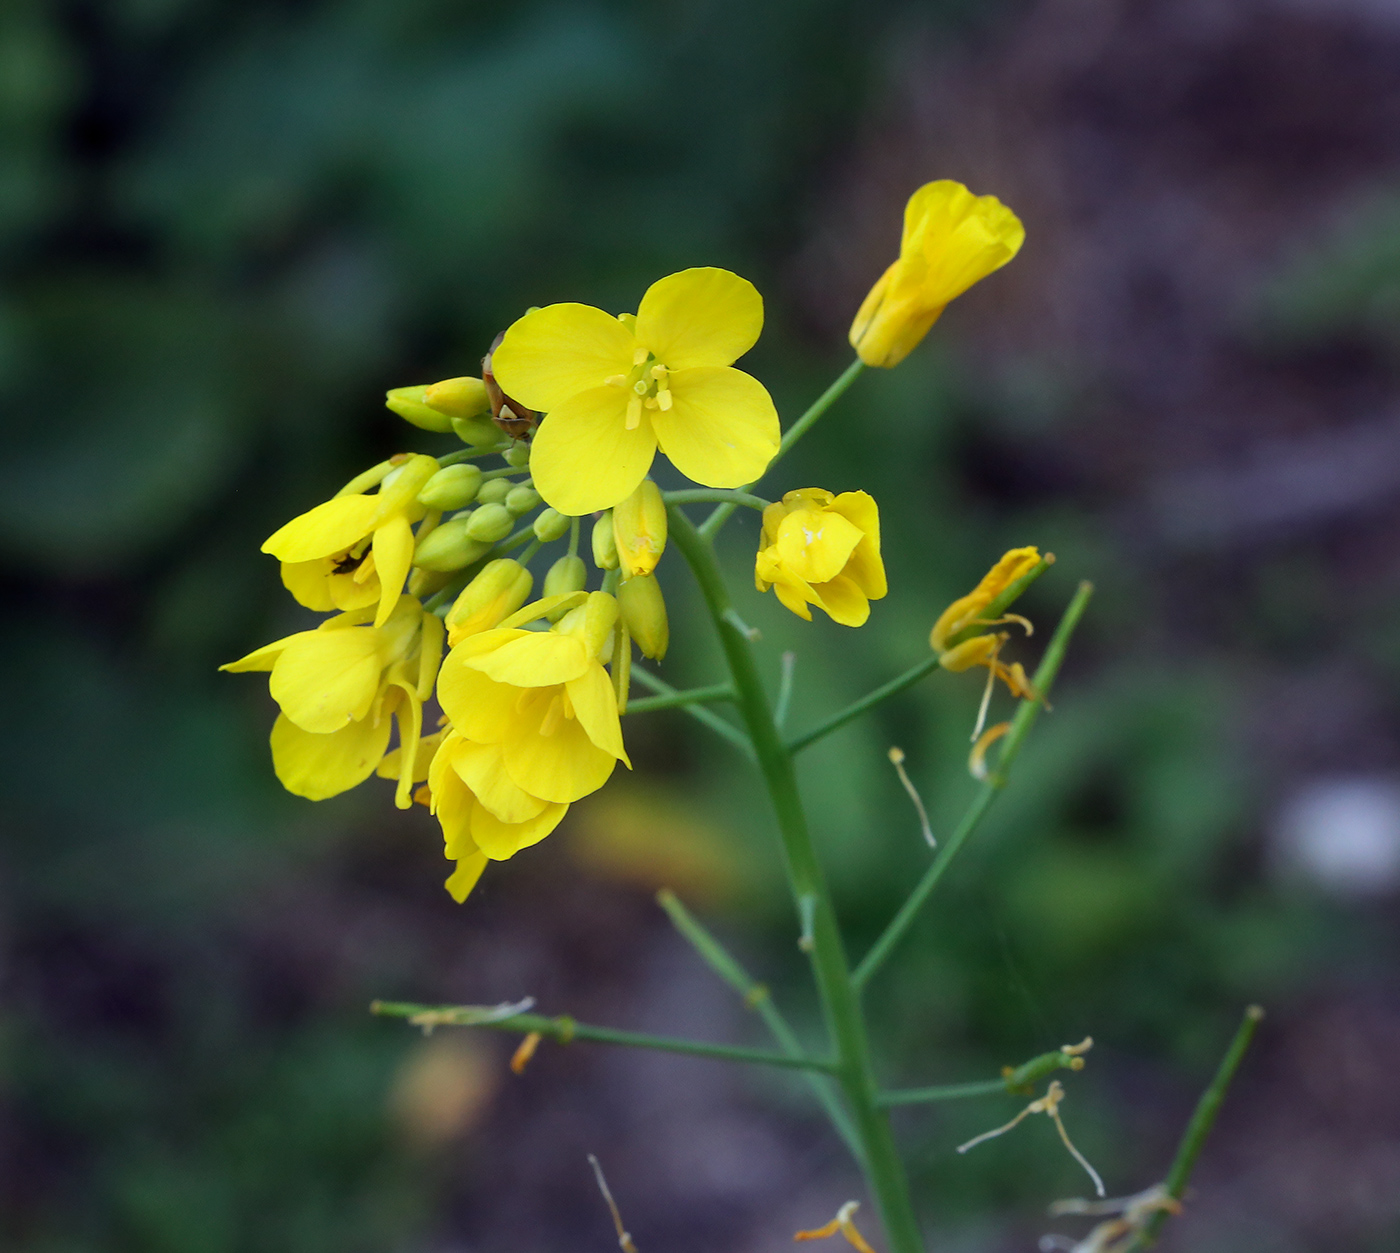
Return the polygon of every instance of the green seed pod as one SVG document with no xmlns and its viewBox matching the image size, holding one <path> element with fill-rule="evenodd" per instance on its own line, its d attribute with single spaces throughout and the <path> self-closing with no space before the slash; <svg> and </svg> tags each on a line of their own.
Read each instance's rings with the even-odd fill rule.
<svg viewBox="0 0 1400 1253">
<path fill-rule="evenodd" d="M 443 511 L 460 509 L 469 504 L 476 496 L 481 483 L 482 471 L 474 464 L 458 464 L 445 467 L 437 472 L 418 493 L 418 501 L 429 509 Z"/>
<path fill-rule="evenodd" d="M 503 455 L 509 465 L 520 468 L 528 465 L 530 458 L 530 445 L 521 441 L 516 443 Z"/>
<path fill-rule="evenodd" d="M 416 385 L 392 389 L 386 393 L 386 406 L 411 424 L 422 429 L 442 433 L 452 430 L 451 419 L 445 414 L 427 405 L 424 399 L 428 386 Z"/>
<path fill-rule="evenodd" d="M 503 503 L 513 516 L 518 517 L 530 512 L 540 504 L 541 500 L 540 494 L 532 488 L 523 486 L 516 486 L 507 495 Z"/>
<path fill-rule="evenodd" d="M 614 536 L 612 514 L 610 510 L 604 512 L 594 524 L 591 534 L 591 541 L 594 564 L 601 570 L 613 570 L 619 567 L 620 561 Z"/>
<path fill-rule="evenodd" d="M 481 541 L 467 534 L 467 528 L 473 515 L 460 515 L 435 528 L 418 544 L 413 560 L 415 567 L 442 572 L 449 572 L 461 569 L 482 557 L 490 549 L 490 543 Z"/>
<path fill-rule="evenodd" d="M 466 418 L 454 417 L 450 419 L 450 428 L 462 442 L 476 448 L 490 448 L 499 444 L 502 438 L 502 433 L 487 413 Z"/>
<path fill-rule="evenodd" d="M 669 625 L 663 596 L 654 575 L 639 575 L 622 583 L 618 591 L 618 600 L 623 621 L 644 656 L 658 661 L 665 656 L 669 640 Z"/>
<path fill-rule="evenodd" d="M 474 511 L 468 520 L 465 530 L 469 538 L 489 543 L 494 543 L 509 536 L 514 524 L 514 518 L 502 503 L 486 503 Z"/>
<path fill-rule="evenodd" d="M 477 498 L 481 504 L 494 504 L 503 503 L 515 486 L 507 478 L 499 478 L 486 480 L 479 489 Z"/>
<path fill-rule="evenodd" d="M 573 519 L 550 508 L 546 508 L 536 518 L 533 525 L 534 535 L 543 543 L 551 542 L 563 538 L 570 530 Z"/>
</svg>

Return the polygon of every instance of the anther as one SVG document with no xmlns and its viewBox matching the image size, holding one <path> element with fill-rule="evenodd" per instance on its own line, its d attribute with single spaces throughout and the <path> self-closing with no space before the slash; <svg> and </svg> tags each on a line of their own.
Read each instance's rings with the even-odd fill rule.
<svg viewBox="0 0 1400 1253">
<path fill-rule="evenodd" d="M 669 411 L 672 406 L 673 401 L 671 392 L 667 389 L 663 389 L 658 392 L 657 399 L 658 407 L 663 411 Z"/>
<path fill-rule="evenodd" d="M 642 409 L 641 397 L 633 396 L 628 403 L 625 425 L 626 430 L 636 430 L 640 424 Z"/>
<path fill-rule="evenodd" d="M 534 1055 L 543 1037 L 540 1032 L 530 1032 L 524 1037 L 512 1056 L 509 1065 L 511 1071 L 517 1075 L 522 1075 L 527 1065 Z"/>
</svg>

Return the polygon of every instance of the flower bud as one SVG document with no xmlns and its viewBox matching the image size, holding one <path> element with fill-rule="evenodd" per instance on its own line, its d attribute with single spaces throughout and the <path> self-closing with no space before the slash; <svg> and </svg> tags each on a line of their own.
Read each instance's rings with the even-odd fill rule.
<svg viewBox="0 0 1400 1253">
<path fill-rule="evenodd" d="M 419 492 L 418 499 L 426 508 L 442 511 L 460 509 L 469 504 L 476 496 L 482 480 L 482 471 L 474 464 L 458 464 L 445 467 L 437 472 Z"/>
<path fill-rule="evenodd" d="M 587 647 L 590 655 L 597 656 L 603 653 L 606 645 L 610 644 L 613 629 L 618 617 L 618 603 L 612 595 L 602 592 L 595 592 L 590 594 L 585 603 L 569 611 L 561 620 L 556 629 L 563 633 L 574 634 L 580 637 Z"/>
<path fill-rule="evenodd" d="M 477 498 L 481 504 L 502 504 L 513 489 L 514 485 L 507 478 L 498 478 L 485 481 L 481 486 L 478 492 Z"/>
<path fill-rule="evenodd" d="M 466 418 L 450 418 L 450 428 L 462 442 L 476 448 L 490 448 L 499 444 L 501 439 L 501 432 L 487 413 Z"/>
<path fill-rule="evenodd" d="M 594 524 L 591 534 L 591 541 L 594 564 L 598 568 L 604 570 L 619 569 L 620 559 L 614 534 L 612 510 L 604 512 Z"/>
<path fill-rule="evenodd" d="M 490 543 L 481 541 L 466 534 L 470 517 L 462 515 L 440 525 L 420 541 L 414 553 L 413 564 L 424 569 L 443 572 L 449 572 L 461 569 L 482 557 L 490 549 Z"/>
<path fill-rule="evenodd" d="M 425 404 L 450 418 L 465 419 L 488 413 L 490 404 L 486 387 L 482 379 L 468 376 L 441 381 L 426 388 L 422 399 Z"/>
<path fill-rule="evenodd" d="M 544 597 L 561 595 L 584 590 L 587 579 L 587 571 L 583 559 L 577 556 L 563 556 L 554 563 L 546 574 L 543 592 Z"/>
<path fill-rule="evenodd" d="M 507 495 L 503 503 L 511 514 L 516 517 L 522 516 L 537 507 L 541 501 L 540 495 L 532 488 L 521 485 L 513 488 Z"/>
<path fill-rule="evenodd" d="M 510 534 L 514 524 L 514 518 L 503 504 L 488 503 L 483 505 L 472 513 L 468 519 L 465 530 L 467 535 L 472 539 L 492 543 L 505 538 Z"/>
<path fill-rule="evenodd" d="M 536 518 L 533 525 L 534 535 L 543 543 L 551 542 L 562 538 L 569 532 L 573 519 L 550 508 L 546 508 Z"/>
<path fill-rule="evenodd" d="M 532 590 L 533 580 L 528 570 L 513 559 L 503 558 L 488 562 L 460 594 L 446 618 L 450 641 L 454 645 L 463 637 L 492 629 L 524 605 Z"/>
<path fill-rule="evenodd" d="M 394 515 L 405 511 L 415 500 L 419 492 L 438 471 L 438 463 L 434 458 L 424 455 L 411 455 L 384 478 L 376 498 L 377 506 L 375 525 Z"/>
<path fill-rule="evenodd" d="M 509 465 L 519 468 L 523 468 L 529 464 L 531 447 L 528 443 L 521 441 L 516 443 L 504 453 L 504 457 Z"/>
<path fill-rule="evenodd" d="M 424 398 L 428 388 L 422 385 L 394 388 L 386 393 L 386 406 L 411 424 L 422 429 L 442 433 L 452 431 L 452 423 L 447 415 L 427 405 Z"/>
<path fill-rule="evenodd" d="M 635 576 L 622 583 L 618 591 L 618 599 L 622 620 L 644 656 L 660 661 L 668 650 L 669 630 L 666 608 L 660 587 L 653 574 Z"/>
<path fill-rule="evenodd" d="M 660 490 L 652 480 L 643 480 L 635 492 L 613 510 L 613 531 L 621 568 L 626 578 L 652 574 L 665 547 L 667 535 L 667 514 Z"/>
</svg>

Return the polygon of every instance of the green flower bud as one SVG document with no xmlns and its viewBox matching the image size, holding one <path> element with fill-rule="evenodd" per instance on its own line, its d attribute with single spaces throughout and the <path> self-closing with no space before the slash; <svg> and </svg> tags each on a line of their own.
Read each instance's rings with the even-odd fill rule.
<svg viewBox="0 0 1400 1253">
<path fill-rule="evenodd" d="M 466 534 L 472 515 L 459 515 L 431 531 L 417 546 L 413 560 L 415 566 L 434 571 L 449 572 L 461 569 L 484 556 L 491 544 Z"/>
<path fill-rule="evenodd" d="M 544 543 L 560 540 L 569 532 L 573 519 L 551 508 L 546 508 L 536 518 L 533 525 L 534 533 L 537 539 Z"/>
<path fill-rule="evenodd" d="M 469 376 L 444 380 L 426 388 L 423 398 L 424 403 L 450 418 L 466 419 L 489 413 L 490 401 L 483 379 Z"/>
<path fill-rule="evenodd" d="M 454 417 L 450 419 L 450 428 L 462 442 L 476 448 L 489 448 L 499 444 L 503 436 L 500 430 L 491 419 L 488 413 L 467 418 Z"/>
<path fill-rule="evenodd" d="M 543 593 L 545 597 L 561 595 L 584 590 L 586 585 L 587 573 L 583 559 L 577 556 L 563 556 L 552 565 L 545 577 Z"/>
<path fill-rule="evenodd" d="M 464 532 L 472 539 L 490 543 L 506 538 L 512 531 L 514 524 L 514 517 L 503 504 L 487 503 L 474 511 L 468 519 Z"/>
<path fill-rule="evenodd" d="M 474 464 L 458 464 L 445 467 L 437 472 L 418 493 L 419 502 L 429 509 L 443 511 L 460 509 L 470 503 L 476 496 L 482 480 L 482 471 Z"/>
<path fill-rule="evenodd" d="M 622 619 L 643 655 L 654 660 L 661 660 L 667 651 L 669 636 L 668 618 L 661 590 L 654 575 L 639 575 L 624 582 L 617 592 Z"/>
<path fill-rule="evenodd" d="M 509 465 L 520 468 L 528 465 L 530 458 L 530 445 L 522 441 L 516 443 L 504 453 L 504 457 Z"/>
<path fill-rule="evenodd" d="M 613 570 L 619 567 L 620 561 L 613 530 L 612 511 L 604 511 L 594 524 L 591 534 L 592 552 L 595 566 L 603 570 Z"/>
<path fill-rule="evenodd" d="M 386 406 L 411 424 L 422 429 L 442 433 L 452 430 L 452 423 L 448 416 L 427 405 L 424 398 L 429 387 L 422 385 L 395 388 L 386 393 Z"/>
<path fill-rule="evenodd" d="M 503 503 L 513 516 L 520 517 L 537 507 L 541 500 L 540 494 L 532 488 L 521 485 L 513 488 L 508 494 Z"/>
<path fill-rule="evenodd" d="M 483 504 L 496 504 L 503 503 L 515 486 L 507 478 L 489 479 L 482 484 L 478 492 L 478 501 Z"/>
</svg>

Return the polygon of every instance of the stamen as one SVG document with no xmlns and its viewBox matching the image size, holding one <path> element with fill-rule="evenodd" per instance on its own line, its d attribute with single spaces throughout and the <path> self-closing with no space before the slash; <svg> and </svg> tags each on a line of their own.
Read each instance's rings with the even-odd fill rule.
<svg viewBox="0 0 1400 1253">
<path fill-rule="evenodd" d="M 633 365 L 635 366 L 644 364 L 650 355 L 649 351 L 643 347 L 639 347 L 634 351 L 633 358 Z"/>
<path fill-rule="evenodd" d="M 639 397 L 633 396 L 628 403 L 625 426 L 627 430 L 636 430 L 640 424 L 642 409 L 642 403 Z"/>
<path fill-rule="evenodd" d="M 649 410 L 655 410 L 659 408 L 658 398 L 653 397 L 647 397 L 644 401 L 644 407 Z"/>
<path fill-rule="evenodd" d="M 616 374 L 608 377 L 604 381 L 605 385 L 612 386 L 625 387 L 627 382 L 627 376 L 624 374 Z"/>
<path fill-rule="evenodd" d="M 597 1158 L 592 1154 L 588 1154 L 588 1160 L 593 1170 L 598 1187 L 610 1211 L 618 1236 L 619 1247 L 626 1253 L 637 1253 L 636 1247 L 625 1228 L 618 1208 L 610 1191 Z"/>
<path fill-rule="evenodd" d="M 522 1075 L 527 1065 L 534 1055 L 543 1037 L 539 1032 L 530 1032 L 524 1037 L 512 1056 L 509 1065 L 511 1071 L 517 1075 Z"/>
<path fill-rule="evenodd" d="M 1044 1113 L 1053 1121 L 1065 1147 L 1091 1178 L 1099 1197 L 1107 1196 L 1101 1177 L 1071 1141 L 1060 1117 L 1058 1108 L 1065 1095 L 1062 1085 L 1056 1080 L 1051 1081 L 1044 1096 L 1032 1102 L 1014 1118 L 1004 1125 L 976 1137 L 957 1148 L 958 1153 L 963 1154 L 978 1144 L 1007 1133 L 1031 1114 Z"/>
<path fill-rule="evenodd" d="M 1000 641 L 987 661 L 988 677 L 982 698 L 976 722 L 970 740 L 975 744 L 982 732 L 987 716 L 991 697 L 997 673 L 996 655 L 1000 647 Z"/>
<path fill-rule="evenodd" d="M 669 389 L 664 388 L 659 390 L 656 398 L 658 406 L 662 412 L 668 411 L 671 409 L 673 402 L 672 394 Z"/>
<path fill-rule="evenodd" d="M 552 736 L 558 731 L 564 720 L 561 693 L 552 698 L 542 721 L 539 734 L 544 737 Z"/>
<path fill-rule="evenodd" d="M 662 364 L 658 363 L 650 369 L 650 374 L 653 379 L 659 380 L 663 380 L 669 372 L 667 367 Z"/>
<path fill-rule="evenodd" d="M 919 794 L 904 768 L 905 754 L 899 747 L 891 747 L 888 752 L 888 758 L 895 768 L 902 785 L 916 808 L 923 836 L 930 848 L 937 848 L 937 842 L 932 832 L 927 812 Z"/>
<path fill-rule="evenodd" d="M 970 774 L 979 781 L 987 779 L 988 770 L 985 758 L 987 752 L 994 743 L 1008 733 L 1011 728 L 1011 722 L 1001 722 L 987 729 L 977 740 L 969 756 L 968 767 Z"/>
<path fill-rule="evenodd" d="M 862 1253 L 875 1253 L 853 1223 L 852 1216 L 859 1207 L 859 1202 L 849 1201 L 841 1206 L 835 1218 L 827 1224 L 817 1229 L 800 1231 L 794 1234 L 794 1241 L 803 1241 L 827 1238 L 840 1231 L 849 1244 Z"/>
</svg>

